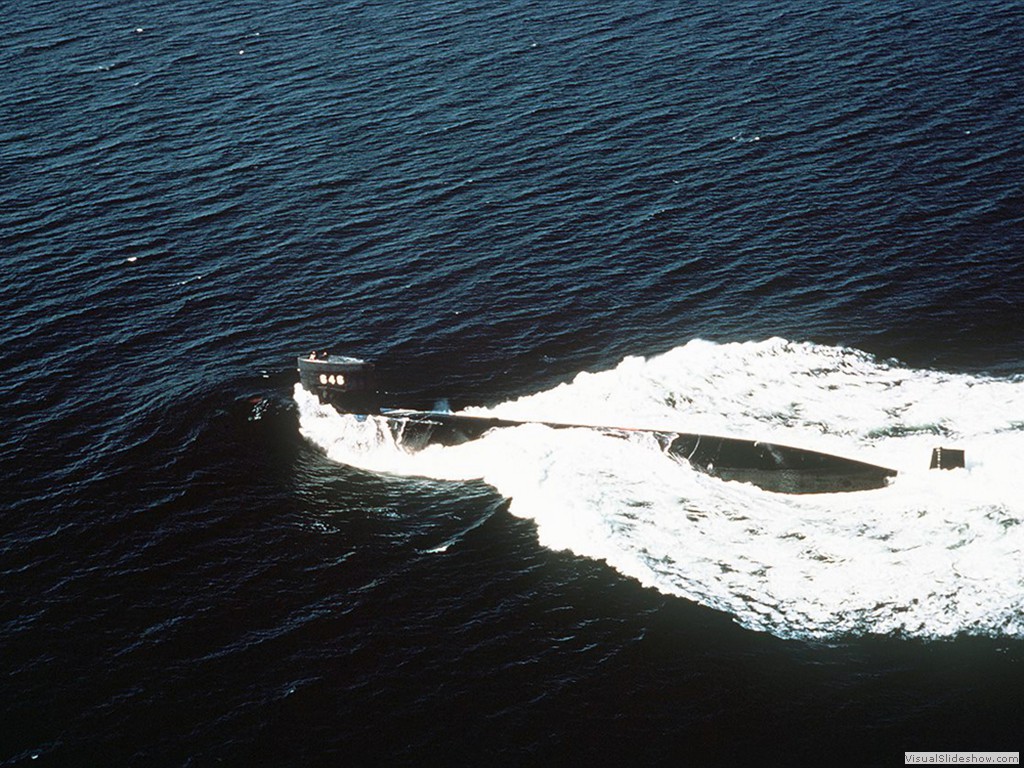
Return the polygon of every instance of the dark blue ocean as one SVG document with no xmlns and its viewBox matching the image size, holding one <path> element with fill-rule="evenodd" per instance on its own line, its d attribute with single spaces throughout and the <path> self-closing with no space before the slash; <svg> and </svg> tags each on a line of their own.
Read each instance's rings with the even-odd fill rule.
<svg viewBox="0 0 1024 768">
<path fill-rule="evenodd" d="M 1021 750 L 1024 734 L 1024 4 L 1013 0 L 912 2 L 539 2 L 29 0 L 4 7 L 0 31 L 0 766 L 566 765 L 901 764 L 904 750 Z M 901 475 L 885 490 L 795 498 L 701 475 L 646 447 L 577 430 L 503 429 L 470 446 L 411 455 L 312 403 L 296 385 L 295 356 L 317 347 L 375 360 L 390 398 L 413 407 L 483 407 L 517 417 L 697 429 L 810 446 L 895 467 Z M 965 469 L 927 472 L 933 446 L 965 449 Z"/>
</svg>

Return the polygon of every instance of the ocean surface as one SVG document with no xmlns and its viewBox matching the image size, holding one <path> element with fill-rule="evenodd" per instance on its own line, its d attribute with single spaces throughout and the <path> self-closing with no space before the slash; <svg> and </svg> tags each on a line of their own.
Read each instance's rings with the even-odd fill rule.
<svg viewBox="0 0 1024 768">
<path fill-rule="evenodd" d="M 0 766 L 515 765 L 901 764 L 904 750 L 1021 750 L 1024 740 L 1024 10 L 1022 2 L 769 2 L 365 1 L 34 0 L 7 8 L 0 21 Z M 645 442 L 532 425 L 495 431 L 473 444 L 408 453 L 374 422 L 335 414 L 298 387 L 294 357 L 316 347 L 374 360 L 393 401 L 529 419 L 666 428 L 774 440 L 884 464 L 901 472 L 887 489 L 791 497 L 699 474 Z M 966 450 L 964 470 L 928 471 L 935 446 Z"/>
</svg>

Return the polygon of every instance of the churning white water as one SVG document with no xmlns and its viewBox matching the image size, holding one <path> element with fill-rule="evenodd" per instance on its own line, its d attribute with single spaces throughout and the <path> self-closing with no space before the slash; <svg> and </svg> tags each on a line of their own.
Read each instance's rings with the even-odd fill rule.
<svg viewBox="0 0 1024 768">
<path fill-rule="evenodd" d="M 961 633 L 1024 636 L 1024 380 L 914 370 L 850 349 L 773 339 L 757 343 L 718 344 L 697 340 L 650 359 L 628 358 L 611 371 L 579 374 L 571 383 L 476 412 L 511 418 L 658 428 L 762 439 L 844 455 L 897 469 L 900 475 L 886 489 L 849 493 L 792 496 L 709 477 L 662 453 L 653 440 L 641 434 L 627 441 L 589 430 L 555 430 L 537 425 L 495 430 L 470 444 L 407 453 L 380 421 L 339 415 L 296 386 L 302 433 L 335 460 L 371 470 L 452 480 L 483 478 L 511 500 L 511 513 L 535 521 L 542 545 L 598 559 L 649 586 L 729 613 L 746 627 L 787 637 L 828 638 L 850 634 L 887 633 L 940 638 Z M 950 471 L 927 470 L 932 447 L 965 448 L 967 468 Z"/>
</svg>

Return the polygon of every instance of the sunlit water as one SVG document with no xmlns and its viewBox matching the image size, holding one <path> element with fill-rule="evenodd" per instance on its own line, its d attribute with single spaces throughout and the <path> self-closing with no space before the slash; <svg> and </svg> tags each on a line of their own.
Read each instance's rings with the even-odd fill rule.
<svg viewBox="0 0 1024 768">
<path fill-rule="evenodd" d="M 643 436 L 627 441 L 585 429 L 562 431 L 535 425 L 493 431 L 475 443 L 407 452 L 381 420 L 339 415 L 296 386 L 303 433 L 338 461 L 377 471 L 455 480 L 481 477 L 512 501 L 511 512 L 535 521 L 542 544 L 600 560 L 647 585 L 732 614 L 742 625 L 786 637 L 823 638 L 869 633 L 935 638 L 963 633 L 1018 636 L 1024 631 L 1024 495 L 1020 494 L 1024 451 L 1024 381 L 913 370 L 850 349 L 773 341 L 719 345 L 696 341 L 651 359 L 628 358 L 611 371 L 579 375 L 570 383 L 493 407 L 487 414 L 513 419 L 650 427 L 754 438 L 847 454 L 900 471 L 886 489 L 849 493 L 789 496 L 709 477 L 661 452 L 655 440 Z M 931 446 L 963 447 L 969 456 L 965 470 L 928 471 Z"/>
<path fill-rule="evenodd" d="M 0 765 L 398 765 L 723 764 L 820 761 L 889 764 L 906 748 L 1018 749 L 1024 668 L 1021 597 L 1024 172 L 1024 9 L 1019 2 L 726 2 L 717 4 L 311 0 L 138 2 L 41 0 L 7 5 L 0 17 L 0 568 Z M 644 442 L 534 426 L 495 432 L 473 445 L 407 454 L 374 424 L 334 416 L 295 391 L 294 357 L 315 348 L 372 359 L 391 402 L 412 408 L 482 409 L 517 418 L 677 429 L 781 441 L 898 469 L 891 487 L 866 493 L 789 497 L 703 476 Z M 965 449 L 965 470 L 928 472 L 934 446 Z"/>
</svg>

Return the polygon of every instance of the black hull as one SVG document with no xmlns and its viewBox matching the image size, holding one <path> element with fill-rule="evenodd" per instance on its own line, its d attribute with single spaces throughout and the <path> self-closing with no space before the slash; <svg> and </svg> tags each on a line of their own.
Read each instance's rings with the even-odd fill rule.
<svg viewBox="0 0 1024 768">
<path fill-rule="evenodd" d="M 491 430 L 537 423 L 555 429 L 578 428 L 592 429 L 608 436 L 625 438 L 638 433 L 652 435 L 666 453 L 709 475 L 726 480 L 749 483 L 768 491 L 795 494 L 848 492 L 884 488 L 898 472 L 891 469 L 833 455 L 777 444 L 735 438 L 656 430 L 642 430 L 533 421 L 521 421 L 439 412 L 385 409 L 381 407 L 380 397 L 374 386 L 372 364 L 352 358 L 314 356 L 298 359 L 300 382 L 305 389 L 342 413 L 380 417 L 385 419 L 397 442 L 405 449 L 415 451 L 434 444 L 452 446 L 478 439 Z"/>
<path fill-rule="evenodd" d="M 491 430 L 534 424 L 556 429 L 585 428 L 613 437 L 626 438 L 634 434 L 648 434 L 655 438 L 665 452 L 712 476 L 727 480 L 752 484 L 772 492 L 796 494 L 848 492 L 883 488 L 898 474 L 895 470 L 829 454 L 772 443 L 734 438 L 654 430 L 630 429 L 533 421 L 529 422 L 455 414 L 413 411 L 384 411 L 383 416 L 400 445 L 414 451 L 433 444 L 449 446 L 462 444 L 479 438 Z"/>
</svg>

